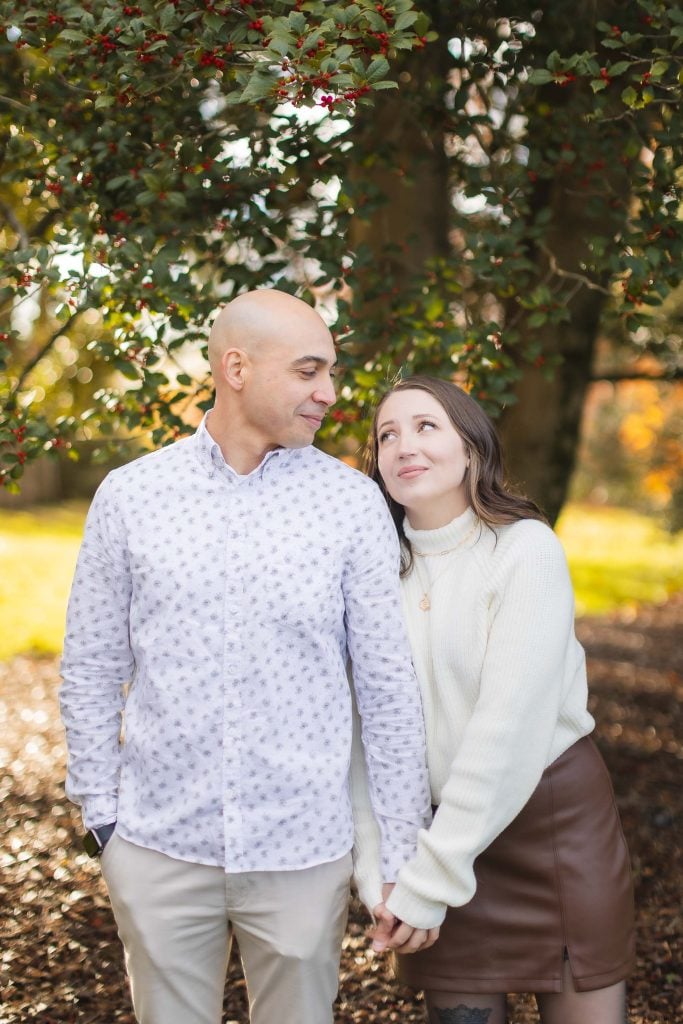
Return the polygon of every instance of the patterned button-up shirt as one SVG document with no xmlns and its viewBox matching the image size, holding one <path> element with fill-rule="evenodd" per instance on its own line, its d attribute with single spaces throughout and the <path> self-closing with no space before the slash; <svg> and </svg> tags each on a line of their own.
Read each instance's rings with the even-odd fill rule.
<svg viewBox="0 0 683 1024">
<path fill-rule="evenodd" d="M 99 488 L 89 512 L 69 604 L 60 696 L 69 756 L 67 795 L 81 805 L 87 828 L 117 819 L 117 831 L 130 841 L 183 860 L 223 866 L 226 871 L 298 869 L 335 859 L 352 847 L 348 773 L 352 728 L 347 656 L 351 659 L 374 808 L 383 834 L 383 875 L 388 881 L 414 852 L 417 830 L 430 812 L 421 709 L 400 611 L 397 538 L 384 501 L 372 480 L 312 447 L 274 450 L 252 473 L 241 477 L 230 468 L 203 423 L 196 434 L 111 472 Z"/>
</svg>

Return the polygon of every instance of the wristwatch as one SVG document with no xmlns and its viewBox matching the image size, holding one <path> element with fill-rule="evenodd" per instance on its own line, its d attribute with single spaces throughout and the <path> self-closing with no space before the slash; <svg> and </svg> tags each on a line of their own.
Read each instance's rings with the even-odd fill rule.
<svg viewBox="0 0 683 1024">
<path fill-rule="evenodd" d="M 107 843 L 111 837 L 116 827 L 116 821 L 99 827 L 90 829 L 85 835 L 83 839 L 83 846 L 87 854 L 91 857 L 100 857 Z"/>
</svg>

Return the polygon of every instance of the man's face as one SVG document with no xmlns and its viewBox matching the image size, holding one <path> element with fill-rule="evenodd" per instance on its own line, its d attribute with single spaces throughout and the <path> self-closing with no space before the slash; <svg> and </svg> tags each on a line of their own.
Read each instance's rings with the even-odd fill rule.
<svg viewBox="0 0 683 1024">
<path fill-rule="evenodd" d="M 242 398 L 245 418 L 264 450 L 276 447 L 304 447 L 312 442 L 325 414 L 336 398 L 333 377 L 336 355 L 331 336 L 324 324 L 298 324 L 275 343 L 265 347 L 251 358 Z"/>
</svg>

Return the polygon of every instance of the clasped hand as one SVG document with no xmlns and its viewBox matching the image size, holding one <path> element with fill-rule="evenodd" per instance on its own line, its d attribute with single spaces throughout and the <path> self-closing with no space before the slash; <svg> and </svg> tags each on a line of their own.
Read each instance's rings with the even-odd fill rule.
<svg viewBox="0 0 683 1024">
<path fill-rule="evenodd" d="M 372 949 L 376 952 L 382 952 L 388 949 L 404 954 L 413 953 L 433 945 L 439 934 L 439 928 L 424 929 L 416 928 L 396 918 L 386 907 L 386 901 L 393 888 L 393 884 L 385 884 L 382 891 L 383 902 L 374 907 L 373 914 L 375 925 L 371 933 L 372 937 Z"/>
</svg>

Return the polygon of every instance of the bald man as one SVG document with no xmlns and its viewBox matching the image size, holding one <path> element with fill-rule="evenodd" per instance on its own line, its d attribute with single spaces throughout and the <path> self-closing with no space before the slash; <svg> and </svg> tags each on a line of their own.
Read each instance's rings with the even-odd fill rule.
<svg viewBox="0 0 683 1024">
<path fill-rule="evenodd" d="M 68 749 L 67 795 L 82 807 L 86 849 L 100 860 L 125 952 L 136 1018 L 142 1024 L 220 1024 L 231 937 L 236 936 L 246 976 L 252 1024 L 331 1024 L 347 910 L 353 833 L 348 776 L 352 726 L 347 664 L 351 662 L 373 807 L 381 830 L 383 881 L 390 884 L 415 848 L 417 832 L 430 815 L 421 708 L 399 610 L 397 538 L 385 503 L 374 482 L 311 446 L 335 394 L 333 377 L 336 355 L 330 332 L 315 311 L 302 301 L 272 289 L 237 296 L 216 317 L 208 341 L 216 402 L 194 435 L 111 472 L 97 491 L 89 513 L 69 604 L 60 696 Z"/>
</svg>

